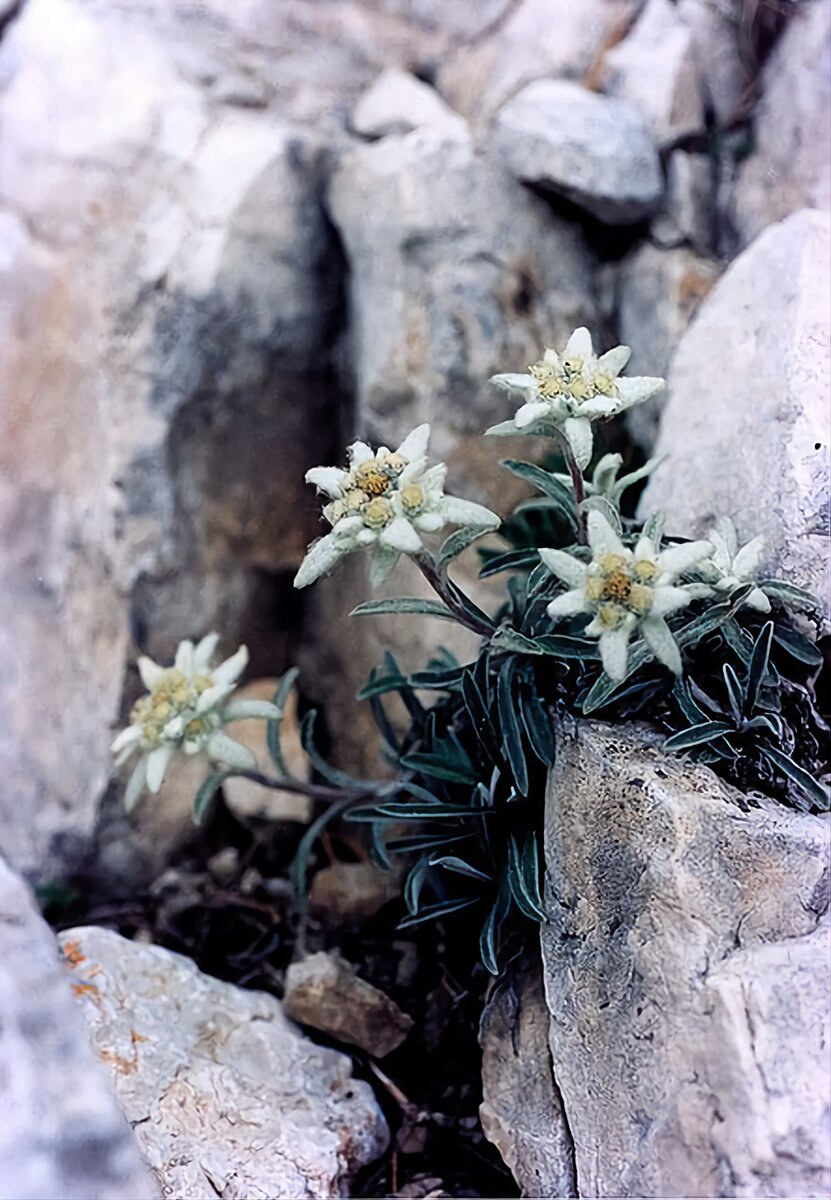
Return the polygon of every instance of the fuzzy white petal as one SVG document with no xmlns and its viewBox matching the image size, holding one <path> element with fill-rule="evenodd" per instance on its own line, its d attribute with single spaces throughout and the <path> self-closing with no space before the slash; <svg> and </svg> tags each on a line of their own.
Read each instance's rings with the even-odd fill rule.
<svg viewBox="0 0 831 1200">
<path fill-rule="evenodd" d="M 571 587 L 576 588 L 584 585 L 588 568 L 574 557 L 561 550 L 555 549 L 541 548 L 539 552 L 540 558 L 552 573 Z"/>
<path fill-rule="evenodd" d="M 732 519 L 728 516 L 723 515 L 716 518 L 714 525 L 714 532 L 722 541 L 731 562 L 738 550 L 738 540 L 736 528 Z M 718 544 L 713 539 L 713 545 Z"/>
<path fill-rule="evenodd" d="M 592 430 L 590 421 L 586 418 L 579 417 L 567 419 L 564 423 L 564 433 L 571 447 L 578 464 L 581 468 L 585 468 L 591 460 L 592 450 Z"/>
<path fill-rule="evenodd" d="M 141 740 L 141 728 L 137 725 L 130 725 L 121 731 L 115 738 L 110 747 L 111 753 L 116 754 L 123 750 L 124 748 L 133 746 Z"/>
<path fill-rule="evenodd" d="M 665 665 L 677 675 L 682 673 L 682 665 L 680 651 L 665 620 L 659 616 L 650 614 L 641 624 L 641 633 L 657 659 Z"/>
<path fill-rule="evenodd" d="M 199 641 L 194 652 L 194 665 L 196 674 L 209 674 L 210 666 L 219 641 L 219 633 L 211 632 Z"/>
<path fill-rule="evenodd" d="M 618 412 L 650 399 L 664 389 L 665 382 L 662 378 L 654 377 L 638 377 L 634 376 L 616 379 L 616 390 L 619 401 Z"/>
<path fill-rule="evenodd" d="M 536 393 L 538 389 L 538 382 L 533 376 L 525 374 L 507 373 L 491 377 L 490 382 L 505 390 L 523 393 Z"/>
<path fill-rule="evenodd" d="M 578 614 L 584 612 L 590 611 L 590 606 L 586 599 L 585 594 L 582 588 L 578 588 L 565 593 L 551 601 L 546 609 L 547 615 L 553 618 Z"/>
<path fill-rule="evenodd" d="M 193 643 L 189 640 L 184 640 L 178 645 L 175 657 L 175 667 L 184 674 L 186 678 L 191 679 L 195 672 L 195 656 Z"/>
<path fill-rule="evenodd" d="M 661 553 L 659 557 L 659 565 L 663 575 L 667 577 L 676 577 L 689 570 L 699 562 L 711 555 L 713 548 L 709 541 L 700 540 L 666 548 Z"/>
<path fill-rule="evenodd" d="M 141 797 L 146 787 L 147 771 L 147 757 L 143 755 L 135 767 L 128 782 L 124 797 L 124 805 L 125 811 L 129 812 L 133 810 Z"/>
<path fill-rule="evenodd" d="M 209 756 L 213 761 L 225 766 L 242 770 L 255 770 L 257 766 L 257 761 L 253 752 L 239 743 L 222 731 L 216 731 L 211 735 L 206 744 L 205 748 Z"/>
<path fill-rule="evenodd" d="M 760 534 L 742 547 L 735 556 L 732 568 L 735 575 L 741 579 L 750 579 L 756 576 L 764 551 L 764 537 Z"/>
<path fill-rule="evenodd" d="M 350 463 L 354 466 L 358 466 L 375 458 L 375 454 L 370 446 L 365 442 L 357 441 L 348 447 L 348 455 Z"/>
<path fill-rule="evenodd" d="M 623 625 L 617 629 L 604 631 L 600 636 L 599 646 L 604 669 L 610 678 L 617 681 L 622 680 L 626 674 L 630 629 Z"/>
<path fill-rule="evenodd" d="M 152 691 L 158 684 L 162 682 L 166 674 L 167 669 L 160 666 L 147 656 L 141 656 L 137 661 L 138 670 L 143 684 L 148 691 Z"/>
<path fill-rule="evenodd" d="M 657 547 L 651 538 L 645 534 L 641 534 L 635 547 L 634 554 L 634 558 L 636 562 L 640 562 L 644 560 L 651 561 L 655 561 L 659 554 Z"/>
<path fill-rule="evenodd" d="M 146 757 L 146 783 L 149 790 L 153 793 L 158 793 L 164 779 L 166 771 L 175 751 L 172 745 L 162 745 L 150 752 Z"/>
<path fill-rule="evenodd" d="M 521 432 L 517 427 L 513 418 L 510 420 L 501 422 L 494 425 L 485 430 L 485 436 L 515 436 Z"/>
<path fill-rule="evenodd" d="M 620 409 L 620 401 L 615 397 L 610 397 L 602 395 L 598 395 L 580 403 L 579 409 L 582 416 L 593 418 L 603 418 L 615 415 Z"/>
<path fill-rule="evenodd" d="M 427 422 L 412 431 L 398 447 L 398 453 L 409 460 L 420 458 L 426 456 L 430 434 L 430 426 Z"/>
<path fill-rule="evenodd" d="M 514 416 L 514 424 L 518 430 L 523 430 L 536 421 L 543 418 L 551 412 L 551 404 L 545 400 L 533 400 L 521 406 Z"/>
<path fill-rule="evenodd" d="M 591 336 L 589 330 L 585 327 L 580 327 L 573 332 L 569 338 L 565 348 L 564 355 L 570 357 L 581 357 L 585 359 L 593 357 L 593 349 Z"/>
<path fill-rule="evenodd" d="M 745 604 L 763 613 L 769 613 L 771 609 L 770 601 L 763 591 L 759 588 L 754 588 L 749 594 L 745 600 Z"/>
<path fill-rule="evenodd" d="M 611 349 L 598 358 L 598 368 L 604 373 L 614 379 L 624 370 L 631 356 L 631 350 L 628 346 L 620 345 Z"/>
<path fill-rule="evenodd" d="M 237 720 L 254 718 L 263 719 L 277 719 L 282 715 L 282 711 L 272 702 L 260 699 L 239 699 L 230 703 L 222 712 L 222 719 L 225 724 Z"/>
<path fill-rule="evenodd" d="M 379 541 L 385 547 L 405 553 L 416 553 L 423 548 L 423 544 L 417 532 L 405 517 L 401 516 L 394 518 L 380 533 Z"/>
<path fill-rule="evenodd" d="M 445 496 L 441 503 L 441 512 L 447 522 L 463 526 L 497 529 L 500 524 L 500 517 L 484 506 L 474 502 L 451 496 Z"/>
<path fill-rule="evenodd" d="M 618 535 L 603 515 L 597 509 L 590 509 L 587 516 L 587 524 L 588 538 L 594 557 L 601 558 L 610 554 L 620 555 L 628 560 L 630 554 L 623 545 Z"/>
<path fill-rule="evenodd" d="M 418 531 L 428 533 L 432 533 L 437 531 L 442 528 L 445 523 L 445 517 L 439 512 L 425 512 L 411 518 L 411 522 Z"/>
<path fill-rule="evenodd" d="M 403 469 L 398 479 L 398 487 L 400 488 L 420 478 L 424 474 L 427 467 L 428 459 L 423 455 L 409 462 Z"/>
<path fill-rule="evenodd" d="M 687 589 L 681 587 L 667 586 L 659 586 L 654 590 L 653 604 L 649 614 L 658 617 L 663 617 L 686 607 L 694 598 Z"/>
<path fill-rule="evenodd" d="M 235 689 L 235 683 L 227 684 L 214 684 L 199 695 L 196 707 L 196 714 L 201 715 L 214 709 L 232 694 Z"/>
<path fill-rule="evenodd" d="M 331 532 L 311 545 L 299 568 L 294 580 L 294 588 L 305 587 L 331 571 L 340 559 L 352 549 L 347 540 Z"/>
<path fill-rule="evenodd" d="M 341 485 L 348 473 L 340 468 L 320 466 L 307 471 L 305 478 L 307 483 L 314 485 L 321 492 L 334 499 L 341 497 Z"/>
<path fill-rule="evenodd" d="M 248 651 L 246 645 L 241 645 L 236 652 L 213 671 L 211 677 L 214 684 L 221 685 L 235 684 L 245 668 L 249 658 Z"/>
</svg>

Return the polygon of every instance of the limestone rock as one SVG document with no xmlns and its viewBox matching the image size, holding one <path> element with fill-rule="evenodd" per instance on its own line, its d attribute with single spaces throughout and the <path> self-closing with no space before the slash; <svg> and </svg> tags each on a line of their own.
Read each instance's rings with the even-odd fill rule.
<svg viewBox="0 0 831 1200">
<path fill-rule="evenodd" d="M 628 36 L 605 55 L 603 62 L 605 90 L 634 104 L 645 117 L 660 148 L 666 148 L 689 136 L 704 133 L 705 117 L 691 34 L 671 0 L 648 0 L 645 8 Z"/>
<path fill-rule="evenodd" d="M 516 977 L 507 977 L 495 988 L 484 1009 L 481 1026 L 483 1101 L 479 1109 L 484 1133 L 495 1146 L 520 1185 L 523 1196 L 544 1197 L 575 1196 L 574 1150 L 565 1120 L 559 1093 L 552 1077 L 548 1036 L 550 1020 L 537 964 Z"/>
<path fill-rule="evenodd" d="M 675 0 L 678 14 L 691 33 L 694 59 L 698 71 L 705 105 L 711 112 L 718 128 L 726 128 L 745 113 L 753 73 L 747 46 L 742 44 L 747 35 L 747 24 L 753 20 L 753 11 L 743 6 L 741 0 Z"/>
<path fill-rule="evenodd" d="M 134 1128 L 144 1158 L 166 1194 L 197 1200 L 221 1194 L 233 1200 L 280 1195 L 288 1197 L 341 1197 L 351 1174 L 383 1151 L 388 1137 L 386 1125 L 368 1084 L 353 1079 L 350 1062 L 343 1054 L 311 1044 L 285 1017 L 279 1001 L 270 995 L 240 989 L 202 974 L 191 961 L 159 947 L 131 942 L 105 929 L 90 927 L 67 931 L 60 939 L 64 949 L 74 946 L 73 968 L 94 1049 L 110 1070 L 119 1105 Z"/>
<path fill-rule="evenodd" d="M 115 1101 L 106 1075 L 90 1050 L 85 1024 L 78 1012 L 51 932 L 40 916 L 25 883 L 0 858 L 0 1155 L 3 1160 L 1 1194 L 20 1200 L 148 1200 L 159 1194 L 142 1166 L 134 1138 Z"/>
<path fill-rule="evenodd" d="M 739 794 L 708 771 L 660 750 L 661 735 L 585 722 L 561 737 L 546 800 L 547 925 L 542 930 L 545 986 L 551 1021 L 552 1066 L 574 1143 L 578 1194 L 589 1196 L 822 1196 L 831 1185 L 831 1070 L 827 988 L 829 843 L 827 818 L 795 813 L 768 801 L 743 812 Z"/>
<path fill-rule="evenodd" d="M 769 225 L 801 207 L 818 207 L 827 212 L 831 207 L 831 68 L 831 5 L 825 0 L 809 0 L 794 7 L 790 20 L 762 73 L 762 94 L 755 113 L 753 133 L 754 150 L 738 170 L 731 213 L 742 246 L 746 246 Z"/>
<path fill-rule="evenodd" d="M 686 248 L 661 249 L 646 242 L 622 261 L 617 276 L 617 311 L 620 342 L 632 348 L 631 373 L 665 377 L 674 353 L 692 318 L 720 275 L 720 265 Z M 626 413 L 627 425 L 634 438 L 648 451 L 654 446 L 660 413 L 666 401 L 663 393 Z"/>
<path fill-rule="evenodd" d="M 663 210 L 652 223 L 650 233 L 653 240 L 663 247 L 673 247 L 686 243 L 702 254 L 712 253 L 716 247 L 716 228 L 717 222 L 714 189 L 714 165 L 708 155 L 677 150 L 668 157 L 666 196 Z"/>
<path fill-rule="evenodd" d="M 762 533 L 767 541 L 762 574 L 787 579 L 822 598 L 827 618 L 831 607 L 828 560 L 830 397 L 829 342 L 831 338 L 831 222 L 825 214 L 804 210 L 769 229 L 735 260 L 704 302 L 674 357 L 656 451 L 671 456 L 668 466 L 653 476 L 641 501 L 641 512 L 665 511 L 668 531 L 681 534 L 704 530 L 715 513 L 734 517 L 741 540 Z"/>
<path fill-rule="evenodd" d="M 498 115 L 496 144 L 507 165 L 518 178 L 564 196 L 601 220 L 611 224 L 625 224 L 637 222 L 656 209 L 664 189 L 661 165 L 648 128 L 637 109 L 626 102 L 601 96 L 569 81 L 542 80 L 526 86 L 503 107 Z"/>
<path fill-rule="evenodd" d="M 455 116 L 436 90 L 409 73 L 395 68 L 389 68 L 382 73 L 359 99 L 352 114 L 352 127 L 355 133 L 370 139 L 382 138 L 391 134 L 406 134 L 422 126 L 447 121 Z"/>
<path fill-rule="evenodd" d="M 399 878 L 393 871 L 380 869 L 370 862 L 336 862 L 314 873 L 309 892 L 309 910 L 328 928 L 360 923 L 377 913 L 385 904 L 400 894 Z"/>
<path fill-rule="evenodd" d="M 468 133 L 455 122 L 353 149 L 340 160 L 329 189 L 330 212 L 343 240 L 350 267 L 349 297 L 353 362 L 359 410 L 382 441 L 395 445 L 418 421 L 434 422 L 432 453 L 444 460 L 462 433 L 479 433 L 488 423 L 504 416 L 505 396 L 487 384 L 488 376 L 516 361 L 524 365 L 539 354 L 541 337 L 557 340 L 593 313 L 588 258 L 578 230 L 553 216 L 543 201 L 532 195 L 500 167 L 477 154 Z"/>
<path fill-rule="evenodd" d="M 308 796 L 265 788 L 255 782 L 241 778 L 232 778 L 223 783 L 223 792 L 230 810 L 243 817 L 259 817 L 280 821 L 295 821 L 308 824 L 312 813 L 312 803 Z M 287 768 L 297 779 L 308 780 L 310 772 L 309 763 L 302 747 L 297 712 L 296 692 L 292 691 L 286 700 L 281 727 L 281 747 Z M 247 747 L 256 755 L 259 772 L 274 777 L 275 770 L 268 751 L 267 738 L 268 722 L 258 719 L 245 719 L 227 725 L 228 734 Z M 239 689 L 234 695 L 234 699 L 273 700 L 279 681 L 275 679 L 260 679 Z"/>
<path fill-rule="evenodd" d="M 358 977 L 351 965 L 336 955 L 321 951 L 292 964 L 286 973 L 284 1003 L 285 1011 L 295 1020 L 347 1044 L 356 1045 L 374 1057 L 383 1058 L 399 1046 L 406 1038 L 415 1023 L 384 992 Z"/>
<path fill-rule="evenodd" d="M 0 51 L 2 142 L 0 149 L 0 273 L 5 281 L 0 359 L 3 399 L 0 409 L 0 698 L 8 718 L 0 735 L 0 765 L 7 784 L 0 804 L 3 844 L 17 865 L 49 876 L 66 866 L 71 842 L 82 851 L 110 770 L 108 746 L 119 711 L 132 634 L 141 649 L 164 658 L 180 639 L 219 626 L 231 642 L 263 599 L 264 581 L 293 570 L 316 528 L 315 505 L 303 482 L 304 469 L 324 459 L 338 437 L 325 350 L 340 298 L 329 258 L 332 242 L 319 201 L 324 157 L 319 141 L 269 112 L 217 106 L 203 77 L 187 74 L 181 48 L 151 5 L 124 10 L 86 0 L 31 0 L 7 31 Z M 195 52 L 212 27 L 206 23 L 189 38 Z M 27 680 L 25 701 L 11 699 L 19 680 Z"/>
</svg>

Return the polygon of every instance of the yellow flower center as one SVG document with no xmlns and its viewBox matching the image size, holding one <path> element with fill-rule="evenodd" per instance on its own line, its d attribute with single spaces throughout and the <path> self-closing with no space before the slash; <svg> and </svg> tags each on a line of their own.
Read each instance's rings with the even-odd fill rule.
<svg viewBox="0 0 831 1200">
<path fill-rule="evenodd" d="M 643 582 L 648 582 L 654 579 L 658 573 L 658 568 L 657 564 L 649 560 L 639 560 L 634 567 L 634 573 L 639 580 Z"/>
<path fill-rule="evenodd" d="M 619 625 L 627 611 L 643 618 L 651 610 L 654 599 L 654 591 L 647 581 L 659 572 L 654 563 L 644 562 L 635 564 L 620 554 L 610 553 L 593 563 L 585 585 L 586 598 L 597 607 L 598 615 L 605 628 L 614 629 Z"/>
<path fill-rule="evenodd" d="M 612 377 L 601 371 L 595 372 L 593 381 L 596 392 L 606 396 L 613 396 L 615 388 L 615 382 Z"/>
<path fill-rule="evenodd" d="M 396 475 L 400 474 L 403 469 L 408 463 L 408 459 L 396 452 L 390 453 L 383 457 L 382 461 L 385 469 L 392 472 Z"/>
<path fill-rule="evenodd" d="M 392 509 L 390 503 L 383 497 L 379 496 L 369 502 L 363 510 L 363 521 L 369 528 L 376 529 L 383 528 L 390 520 L 392 516 Z"/>
<path fill-rule="evenodd" d="M 423 506 L 425 497 L 422 488 L 415 484 L 410 484 L 400 489 L 400 497 L 405 511 L 409 514 L 417 513 Z"/>
<path fill-rule="evenodd" d="M 357 488 L 347 492 L 342 501 L 347 512 L 353 513 L 358 512 L 363 504 L 370 499 L 367 492 Z"/>
<path fill-rule="evenodd" d="M 622 605 L 612 602 L 603 602 L 599 607 L 598 614 L 602 625 L 607 629 L 611 630 L 617 628 L 624 619 L 626 611 Z"/>
<path fill-rule="evenodd" d="M 167 670 L 150 693 L 138 699 L 131 710 L 131 724 L 140 725 L 145 746 L 151 747 L 160 744 L 167 723 L 195 704 L 198 696 L 214 685 L 209 676 L 199 675 L 190 683 L 182 671 L 174 667 Z M 200 721 L 199 733 L 205 728 L 204 723 Z"/>
<path fill-rule="evenodd" d="M 355 482 L 360 489 L 372 496 L 380 496 L 390 488 L 391 476 L 376 460 L 370 460 L 361 464 L 354 471 Z"/>
<path fill-rule="evenodd" d="M 632 579 L 624 569 L 616 569 L 605 575 L 603 582 L 602 599 L 624 603 L 629 599 L 632 588 Z"/>
<path fill-rule="evenodd" d="M 529 371 L 536 382 L 540 396 L 547 399 L 552 399 L 561 393 L 562 389 L 561 381 L 553 365 L 542 360 L 530 366 Z"/>
</svg>

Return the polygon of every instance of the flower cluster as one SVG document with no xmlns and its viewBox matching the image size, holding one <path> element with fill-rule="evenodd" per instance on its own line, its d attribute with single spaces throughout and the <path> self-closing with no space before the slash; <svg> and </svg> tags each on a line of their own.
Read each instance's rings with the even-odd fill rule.
<svg viewBox="0 0 831 1200">
<path fill-rule="evenodd" d="M 562 437 L 567 443 L 581 468 L 588 466 L 592 452 L 592 421 L 609 418 L 652 397 L 664 387 L 664 380 L 656 377 L 620 377 L 632 353 L 627 346 L 618 346 L 599 357 L 595 356 L 589 331 L 582 326 L 571 335 L 562 354 L 547 348 L 543 358 L 531 366 L 527 374 L 498 374 L 490 381 L 502 388 L 523 396 L 524 402 L 512 419 L 487 429 L 490 435 L 537 434 Z"/>
<path fill-rule="evenodd" d="M 247 717 L 275 718 L 281 714 L 274 704 L 259 700 L 243 700 L 227 703 L 248 660 L 247 647 L 241 646 L 235 654 L 214 668 L 210 666 L 218 641 L 218 634 L 212 632 L 195 646 L 191 641 L 184 641 L 178 646 L 173 667 L 163 667 L 144 655 L 138 659 L 138 668 L 143 684 L 149 690 L 133 706 L 129 724 L 116 738 L 111 747 L 117 765 L 124 764 L 137 750 L 142 753 L 127 786 L 124 805 L 128 810 L 134 806 L 146 789 L 154 793 L 159 791 L 171 760 L 178 751 L 191 756 L 203 751 L 211 762 L 244 770 L 256 767 L 255 755 L 224 732 L 223 726 L 229 722 Z"/>
<path fill-rule="evenodd" d="M 712 554 L 698 566 L 698 575 L 718 593 L 728 594 L 744 583 L 754 583 L 764 550 L 764 540 L 761 535 L 754 538 L 740 549 L 734 522 L 728 517 L 719 517 L 707 535 L 712 547 Z M 747 605 L 763 613 L 768 613 L 771 608 L 770 601 L 761 588 L 757 586 L 750 591 L 745 601 Z"/>
<path fill-rule="evenodd" d="M 360 548 L 370 551 L 370 580 L 374 586 L 384 581 L 402 554 L 417 555 L 424 549 L 421 535 L 436 532 L 447 523 L 493 530 L 500 524 L 498 516 L 481 505 L 444 494 L 446 464 L 429 465 L 427 455 L 430 427 L 425 423 L 414 430 L 394 452 L 383 446 L 374 452 L 365 442 L 355 442 L 349 449 L 348 468 L 320 467 L 309 470 L 305 479 L 330 499 L 322 511 L 333 530 L 312 544 L 295 577 L 295 587 L 302 588 L 330 572 L 342 557 Z"/>
<path fill-rule="evenodd" d="M 709 541 L 697 541 L 676 545 L 660 550 L 649 536 L 641 536 L 633 551 L 624 546 L 619 536 L 600 512 L 592 510 L 588 515 L 588 538 L 593 557 L 588 566 L 563 550 L 540 549 L 540 557 L 546 566 L 572 589 L 552 601 L 546 609 L 550 617 L 557 618 L 583 613 L 592 614 L 585 634 L 598 637 L 603 665 L 610 678 L 621 681 L 626 674 L 630 638 L 637 629 L 656 657 L 678 675 L 682 669 L 680 653 L 665 617 L 688 605 L 698 594 L 693 586 L 677 586 L 675 582 L 713 552 Z"/>
</svg>

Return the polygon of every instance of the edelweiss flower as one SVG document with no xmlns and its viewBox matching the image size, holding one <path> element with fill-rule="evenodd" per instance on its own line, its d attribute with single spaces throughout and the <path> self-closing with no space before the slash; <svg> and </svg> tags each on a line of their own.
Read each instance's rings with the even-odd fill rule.
<svg viewBox="0 0 831 1200">
<path fill-rule="evenodd" d="M 579 465 L 584 468 L 591 460 L 592 444 L 591 421 L 611 417 L 650 398 L 664 387 L 664 379 L 648 377 L 619 378 L 632 353 L 627 346 L 618 346 L 599 357 L 594 356 L 591 335 L 583 326 L 572 334 L 562 354 L 547 348 L 542 359 L 530 367 L 528 374 L 503 374 L 492 377 L 491 381 L 504 389 L 524 395 L 525 401 L 511 421 L 503 422 L 487 430 L 487 434 L 504 435 L 523 433 L 562 436 L 568 441 Z"/>
<path fill-rule="evenodd" d="M 699 565 L 698 573 L 716 592 L 729 593 L 744 583 L 755 582 L 759 565 L 764 551 L 764 540 L 762 536 L 755 537 L 743 547 L 739 549 L 736 529 L 733 521 L 728 517 L 719 517 L 708 536 L 713 548 L 711 556 Z M 760 587 L 754 587 L 745 600 L 745 604 L 764 613 L 770 612 L 770 601 Z"/>
<path fill-rule="evenodd" d="M 333 530 L 311 545 L 294 579 L 295 587 L 304 587 L 331 571 L 342 557 L 361 547 L 370 551 L 370 579 L 374 586 L 384 580 L 395 565 L 401 553 L 417 554 L 424 548 L 420 534 L 434 532 L 448 524 L 497 529 L 500 519 L 484 506 L 443 494 L 447 465 L 428 466 L 427 451 L 430 429 L 426 423 L 414 430 L 394 452 L 383 446 L 374 452 L 365 442 L 355 442 L 349 449 L 349 468 L 318 467 L 307 472 L 306 479 L 331 499 L 322 511 Z"/>
<path fill-rule="evenodd" d="M 125 795 L 125 808 L 132 809 L 146 787 L 154 794 L 159 791 L 171 759 L 178 750 L 190 755 L 204 751 L 213 762 L 241 769 L 255 769 L 256 761 L 252 753 L 222 731 L 224 723 L 246 717 L 279 717 L 279 710 L 267 701 L 245 700 L 226 705 L 248 660 L 248 649 L 242 645 L 234 655 L 212 670 L 210 663 L 220 636 L 212 632 L 195 646 L 189 641 L 183 641 L 177 649 L 174 666 L 165 668 L 144 656 L 138 659 L 139 673 L 148 693 L 137 701 L 131 712 L 130 725 L 117 736 L 111 748 L 119 766 L 138 749 L 143 753 L 131 776 Z"/>
<path fill-rule="evenodd" d="M 626 548 L 603 515 L 590 509 L 587 520 L 588 538 L 593 557 L 588 567 L 563 551 L 541 548 L 540 556 L 549 569 L 573 589 L 558 597 L 548 605 L 547 613 L 554 618 L 584 612 L 593 614 L 593 619 L 586 629 L 587 635 L 599 637 L 602 663 L 610 678 L 621 681 L 626 675 L 629 639 L 637 628 L 656 657 L 678 675 L 682 669 L 680 653 L 665 618 L 690 603 L 695 594 L 684 587 L 674 586 L 675 580 L 712 552 L 710 542 L 702 541 L 673 546 L 661 551 L 649 537 L 641 536 L 634 551 Z"/>
</svg>

